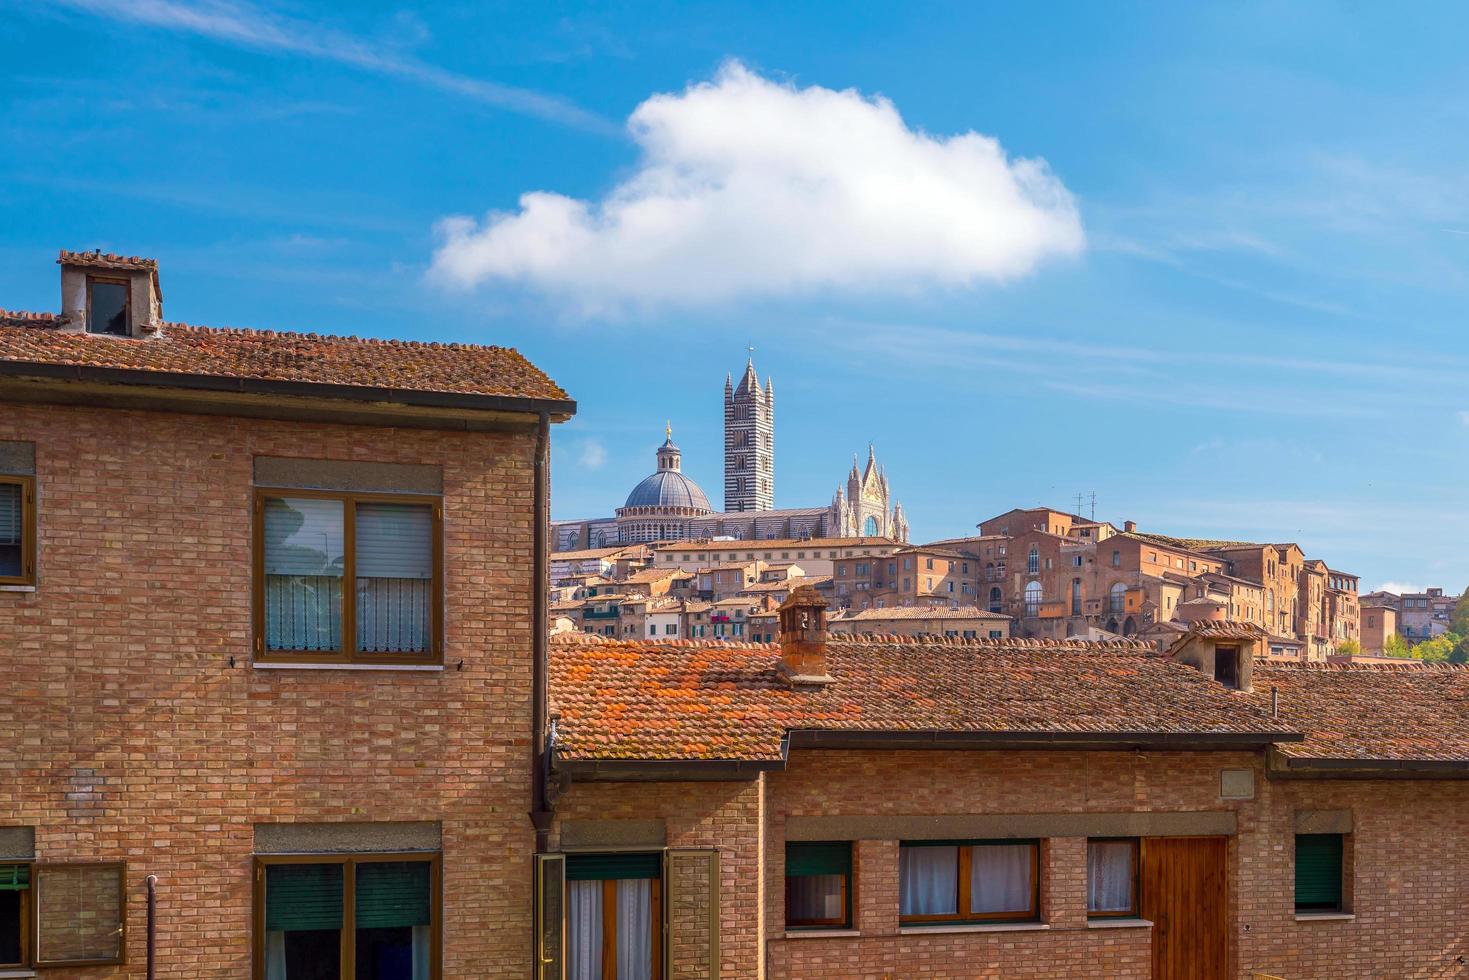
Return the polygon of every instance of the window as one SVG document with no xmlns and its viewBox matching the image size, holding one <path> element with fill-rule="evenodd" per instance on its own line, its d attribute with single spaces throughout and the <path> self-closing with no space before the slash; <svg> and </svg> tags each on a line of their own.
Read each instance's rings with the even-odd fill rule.
<svg viewBox="0 0 1469 980">
<path fill-rule="evenodd" d="M 130 335 L 130 285 L 127 280 L 87 277 L 87 329 L 88 333 L 124 336 Z"/>
<path fill-rule="evenodd" d="M 427 980 L 437 974 L 439 866 L 437 854 L 392 854 L 386 855 L 256 857 L 254 971 L 255 980 L 294 980 L 298 977 L 387 980 Z"/>
<path fill-rule="evenodd" d="M 1003 602 L 1001 589 L 997 587 L 992 587 L 989 593 L 989 611 L 996 613 L 1001 612 Z"/>
<path fill-rule="evenodd" d="M 1295 838 L 1295 907 L 1297 911 L 1338 912 L 1343 910 L 1343 870 L 1344 838 L 1342 834 L 1298 834 Z"/>
<path fill-rule="evenodd" d="M 1120 550 L 1115 550 L 1112 552 L 1111 563 L 1113 567 L 1121 567 L 1121 554 Z"/>
<path fill-rule="evenodd" d="M 934 559 L 928 558 L 926 561 L 926 570 L 934 570 Z"/>
<path fill-rule="evenodd" d="M 125 866 L 120 863 L 72 863 L 38 864 L 20 862 L 0 864 L 0 969 L 63 965 L 74 966 L 123 963 L 125 947 Z"/>
<path fill-rule="evenodd" d="M 1073 567 L 1082 567 L 1083 563 L 1083 556 L 1079 554 L 1073 557 L 1072 562 Z"/>
<path fill-rule="evenodd" d="M 587 980 L 640 980 L 657 976 L 661 962 L 661 854 L 568 854 L 566 866 L 567 976 Z"/>
<path fill-rule="evenodd" d="M 808 842 L 788 842 L 786 846 L 786 923 L 788 927 L 845 927 L 851 922 L 851 841 L 814 843 Z"/>
<path fill-rule="evenodd" d="M 1002 639 L 1002 631 L 998 630 L 988 630 L 988 637 L 991 639 Z"/>
<path fill-rule="evenodd" d="M 1024 615 L 1028 617 L 1034 617 L 1038 615 L 1043 596 L 1043 588 L 1040 582 L 1029 582 L 1025 588 L 1024 595 Z"/>
<path fill-rule="evenodd" d="M 1027 567 L 1028 574 L 1037 574 L 1039 569 L 1039 552 L 1037 546 L 1032 546 L 1028 554 Z"/>
<path fill-rule="evenodd" d="M 333 493 L 293 490 L 257 492 L 255 613 L 257 654 L 264 660 L 387 664 L 437 662 L 441 653 L 441 507 L 435 498 L 401 495 Z"/>
<path fill-rule="evenodd" d="M 1039 914 L 1037 879 L 1038 847 L 1035 841 L 903 842 L 900 849 L 900 922 L 907 924 L 1038 920 Z"/>
<path fill-rule="evenodd" d="M 1135 838 L 1093 839 L 1088 841 L 1088 914 L 1094 917 L 1135 917 L 1138 913 L 1138 865 L 1139 841 Z"/>
<path fill-rule="evenodd" d="M 1216 646 L 1214 653 L 1215 658 L 1214 671 L 1215 680 L 1226 688 L 1238 689 L 1240 685 L 1240 648 L 1231 646 Z"/>
<path fill-rule="evenodd" d="M 1125 595 L 1127 590 L 1125 584 L 1121 583 L 1116 583 L 1109 589 L 1109 611 L 1115 613 L 1123 612 L 1125 608 Z"/>
<path fill-rule="evenodd" d="M 33 476 L 0 476 L 0 585 L 35 585 L 35 490 Z"/>
</svg>

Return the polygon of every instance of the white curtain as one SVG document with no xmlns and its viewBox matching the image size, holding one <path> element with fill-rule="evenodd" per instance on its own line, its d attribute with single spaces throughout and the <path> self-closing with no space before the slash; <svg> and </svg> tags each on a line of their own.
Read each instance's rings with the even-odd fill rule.
<svg viewBox="0 0 1469 980">
<path fill-rule="evenodd" d="M 269 650 L 336 650 L 340 645 L 342 582 L 345 557 L 344 504 L 338 500 L 314 498 L 267 498 L 264 509 L 264 548 L 266 645 Z"/>
<path fill-rule="evenodd" d="M 567 980 L 601 980 L 603 943 L 602 925 L 603 917 L 602 881 L 570 881 L 568 885 L 568 947 Z"/>
<path fill-rule="evenodd" d="M 957 912 L 958 880 L 958 846 L 923 846 L 900 848 L 900 915 L 950 915 Z"/>
<path fill-rule="evenodd" d="M 971 911 L 978 914 L 1028 911 L 1032 906 L 1032 870 L 1030 845 L 976 845 L 972 847 L 971 864 Z"/>
<path fill-rule="evenodd" d="M 266 946 L 265 950 L 266 966 L 265 972 L 266 980 L 287 980 L 286 952 L 285 947 L 285 931 L 269 931 L 266 935 Z"/>
<path fill-rule="evenodd" d="M 652 954 L 651 879 L 624 879 L 617 882 L 616 890 L 617 940 L 616 948 L 617 968 L 617 980 L 651 980 L 653 973 Z"/>
<path fill-rule="evenodd" d="M 432 935 L 431 926 L 427 925 L 413 926 L 412 939 L 412 974 L 413 980 L 430 980 L 430 959 Z"/>
<path fill-rule="evenodd" d="M 815 875 L 788 877 L 790 901 L 787 917 L 793 921 L 835 920 L 845 918 L 842 891 L 842 875 Z"/>
<path fill-rule="evenodd" d="M 1090 841 L 1088 847 L 1089 912 L 1123 912 L 1131 909 L 1134 882 L 1133 861 L 1134 845 L 1128 841 Z"/>
</svg>

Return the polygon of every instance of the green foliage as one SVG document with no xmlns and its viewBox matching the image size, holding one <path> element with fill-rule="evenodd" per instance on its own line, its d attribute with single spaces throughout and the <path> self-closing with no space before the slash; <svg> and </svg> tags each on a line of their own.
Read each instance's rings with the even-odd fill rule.
<svg viewBox="0 0 1469 980">
<path fill-rule="evenodd" d="M 1335 650 L 1336 654 L 1341 655 L 1356 655 L 1361 653 L 1361 646 L 1359 641 L 1353 639 L 1345 640 L 1338 644 Z"/>
<path fill-rule="evenodd" d="M 1459 643 L 1460 637 L 1451 633 L 1446 633 L 1437 637 L 1419 642 L 1412 649 L 1410 656 L 1417 659 L 1432 662 L 1446 662 Z"/>
<path fill-rule="evenodd" d="M 1462 637 L 1469 637 L 1469 588 L 1466 588 L 1465 592 L 1458 600 L 1451 614 L 1450 631 Z"/>
<path fill-rule="evenodd" d="M 1388 637 L 1384 643 L 1382 654 L 1389 657 L 1408 658 L 1412 657 L 1412 647 L 1399 635 L 1395 633 Z"/>
</svg>

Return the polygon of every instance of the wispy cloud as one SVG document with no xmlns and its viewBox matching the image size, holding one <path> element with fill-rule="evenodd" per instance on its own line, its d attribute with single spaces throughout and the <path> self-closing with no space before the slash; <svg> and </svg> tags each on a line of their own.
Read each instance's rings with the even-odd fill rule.
<svg viewBox="0 0 1469 980">
<path fill-rule="evenodd" d="M 401 78 L 510 111 L 602 134 L 621 132 L 615 124 L 560 97 L 460 74 L 422 61 L 399 50 L 322 25 L 284 15 L 243 2 L 219 0 L 57 0 L 62 6 L 115 20 L 207 38 L 220 43 L 260 51 L 279 52 L 343 64 L 369 72 Z"/>
<path fill-rule="evenodd" d="M 602 443 L 594 439 L 586 439 L 581 445 L 577 458 L 578 463 L 582 468 L 592 470 L 601 468 L 607 462 L 608 454 L 606 448 Z"/>
<path fill-rule="evenodd" d="M 1401 595 L 1405 593 L 1419 593 L 1425 590 L 1420 585 L 1412 583 L 1393 581 L 1384 581 L 1374 591 L 1384 591 Z"/>
</svg>

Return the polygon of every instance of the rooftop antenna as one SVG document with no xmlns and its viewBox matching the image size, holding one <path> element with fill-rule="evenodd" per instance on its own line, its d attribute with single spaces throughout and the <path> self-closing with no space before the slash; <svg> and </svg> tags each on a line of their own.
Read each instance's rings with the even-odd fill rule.
<svg viewBox="0 0 1469 980">
<path fill-rule="evenodd" d="M 1096 513 L 1096 502 L 1097 496 L 1094 490 L 1090 492 L 1090 519 L 1095 523 Z"/>
</svg>

